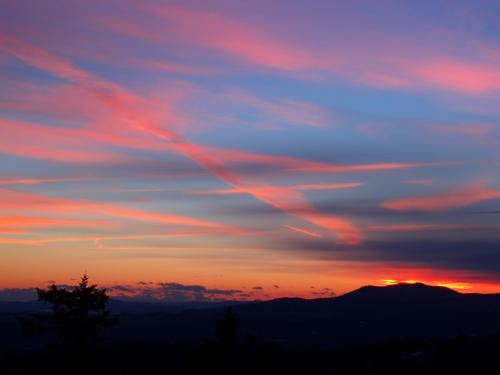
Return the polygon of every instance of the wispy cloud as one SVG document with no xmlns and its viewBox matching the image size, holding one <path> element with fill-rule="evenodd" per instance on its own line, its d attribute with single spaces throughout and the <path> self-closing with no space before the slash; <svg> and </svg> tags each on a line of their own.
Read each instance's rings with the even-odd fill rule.
<svg viewBox="0 0 500 375">
<path fill-rule="evenodd" d="M 285 229 L 286 228 L 290 230 L 307 236 L 314 237 L 322 237 L 321 234 L 308 230 L 290 225 L 285 225 Z"/>
<path fill-rule="evenodd" d="M 496 199 L 500 199 L 500 191 L 489 188 L 482 183 L 474 183 L 459 187 L 449 191 L 433 195 L 387 201 L 382 203 L 381 206 L 388 209 L 399 211 L 423 211 L 438 212 L 468 206 L 483 201 Z"/>
<path fill-rule="evenodd" d="M 294 190 L 329 190 L 346 189 L 358 187 L 364 184 L 360 182 L 354 182 L 352 183 L 328 183 L 308 184 L 304 184 L 288 186 L 289 189 Z M 243 194 L 248 193 L 242 189 L 215 189 L 213 190 L 194 190 L 189 192 L 189 194 L 200 195 L 232 195 Z"/>
<path fill-rule="evenodd" d="M 73 182 L 96 180 L 92 177 L 62 177 L 60 178 L 30 178 L 8 179 L 0 179 L 0 186 L 19 185 L 27 185 L 48 184 L 54 183 Z"/>
<path fill-rule="evenodd" d="M 0 202 L 0 208 L 5 212 L 39 212 L 43 214 L 65 214 L 72 213 L 76 214 L 89 213 L 114 217 L 124 219 L 174 225 L 182 225 L 213 229 L 222 231 L 241 232 L 240 230 L 228 225 L 221 224 L 206 220 L 202 220 L 185 216 L 141 210 L 116 204 L 55 197 L 35 193 L 31 193 L 7 189 L 0 189 L 1 193 Z"/>
</svg>

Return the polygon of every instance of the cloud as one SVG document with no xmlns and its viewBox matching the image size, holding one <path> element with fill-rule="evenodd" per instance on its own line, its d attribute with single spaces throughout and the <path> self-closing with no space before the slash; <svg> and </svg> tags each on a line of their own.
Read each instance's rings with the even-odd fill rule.
<svg viewBox="0 0 500 375">
<path fill-rule="evenodd" d="M 177 36 L 188 42 L 208 47 L 239 59 L 267 68 L 283 70 L 298 70 L 313 67 L 333 65 L 334 60 L 326 57 L 320 58 L 295 47 L 292 43 L 285 43 L 281 41 L 275 40 L 273 36 L 218 13 L 207 11 L 198 11 L 170 4 L 152 5 L 140 5 L 139 8 L 150 12 L 153 17 L 158 17 L 162 26 L 160 35 L 169 35 L 169 30 L 179 30 Z M 109 18 L 101 18 L 101 23 L 107 27 L 131 36 L 156 42 L 166 41 L 154 33 L 154 19 L 149 25 L 121 21 L 118 28 L 117 19 Z"/>
<path fill-rule="evenodd" d="M 488 93 L 500 90 L 500 70 L 497 65 L 492 65 L 481 63 L 474 63 L 446 58 L 431 60 L 420 64 L 414 67 L 411 72 L 418 78 L 422 79 L 427 84 L 453 91 L 459 91 L 467 93 Z"/>
<path fill-rule="evenodd" d="M 352 183 L 331 183 L 309 184 L 304 184 L 288 186 L 289 189 L 298 191 L 303 190 L 330 190 L 345 189 L 357 187 L 364 185 L 363 183 L 357 182 Z M 247 192 L 242 189 L 215 189 L 213 190 L 195 190 L 189 191 L 189 194 L 198 195 L 231 195 L 244 194 Z"/>
<path fill-rule="evenodd" d="M 66 178 L 31 178 L 9 179 L 0 179 L 0 186 L 17 185 L 30 185 L 45 184 L 67 182 L 75 182 L 93 180 L 96 178 L 88 177 L 68 177 Z"/>
<path fill-rule="evenodd" d="M 442 162 L 434 163 L 404 163 L 400 162 L 388 163 L 376 163 L 345 165 L 341 165 L 305 160 L 298 158 L 286 156 L 263 154 L 254 153 L 237 150 L 208 147 L 205 149 L 222 160 L 226 160 L 229 165 L 248 164 L 260 164 L 270 166 L 278 166 L 281 170 L 298 173 L 324 173 L 328 174 L 333 173 L 375 172 L 397 170 L 404 170 L 417 168 L 427 166 L 442 166 L 447 164 Z"/>
<path fill-rule="evenodd" d="M 497 124 L 491 123 L 454 123 L 456 124 L 444 125 L 431 125 L 430 128 L 431 132 L 438 134 L 442 134 L 447 135 L 452 134 L 456 134 L 468 137 L 474 137 L 483 139 L 491 135 L 495 130 L 499 128 Z"/>
<path fill-rule="evenodd" d="M 110 16 L 98 17 L 98 24 L 123 36 L 135 38 L 160 45 L 171 45 L 177 40 L 182 40 L 184 49 L 202 48 L 214 51 L 226 59 L 244 66 L 250 64 L 262 69 L 270 69 L 291 74 L 297 77 L 310 79 L 318 76 L 332 80 L 338 76 L 359 84 L 399 90 L 441 90 L 469 94 L 486 94 L 500 91 L 500 70 L 496 65 L 497 53 L 494 46 L 485 42 L 481 43 L 469 34 L 458 33 L 443 38 L 442 25 L 423 16 L 421 25 L 426 25 L 425 30 L 417 30 L 417 38 L 394 28 L 393 19 L 375 25 L 369 8 L 354 11 L 348 6 L 335 5 L 324 13 L 335 14 L 327 33 L 321 32 L 320 21 L 314 16 L 317 33 L 296 34 L 296 26 L 284 17 L 280 29 L 243 17 L 226 14 L 215 6 L 212 10 L 195 10 L 188 7 L 169 4 L 138 6 L 138 10 L 149 14 L 149 18 L 132 17 L 126 20 Z M 367 27 L 353 32 L 351 24 L 345 22 L 354 17 Z M 392 18 L 400 18 L 399 12 L 407 13 L 408 9 L 393 9 Z M 463 43 L 471 45 L 466 56 L 460 53 Z M 349 42 L 335 36 L 350 33 Z M 456 9 L 450 9 L 449 14 L 457 14 Z M 307 17 L 301 17 L 308 26 Z"/>
<path fill-rule="evenodd" d="M 0 143 L 0 153 L 4 153 L 18 156 L 24 158 L 43 159 L 63 163 L 98 164 L 106 163 L 115 164 L 131 159 L 124 154 L 98 149 L 93 142 L 78 129 L 71 129 L 30 123 L 23 121 L 17 121 L 5 119 L 0 119 L 0 138 L 11 140 L 7 142 Z"/>
<path fill-rule="evenodd" d="M 228 299 L 235 299 L 241 297 L 242 291 L 233 289 L 226 289 L 208 288 L 202 285 L 187 285 L 174 282 L 160 282 L 153 286 L 137 288 L 130 297 L 136 300 L 144 299 L 148 300 L 167 302 L 203 301 L 216 301 Z"/>
<path fill-rule="evenodd" d="M 296 232 L 307 236 L 316 237 L 322 237 L 322 235 L 318 233 L 308 230 L 290 225 L 285 225 L 285 229 L 286 228 L 294 232 Z"/>
<path fill-rule="evenodd" d="M 489 188 L 482 183 L 474 183 L 456 188 L 450 191 L 433 195 L 427 196 L 386 201 L 381 204 L 381 207 L 398 211 L 421 211 L 438 212 L 468 206 L 482 201 L 500 199 L 500 191 Z"/>
<path fill-rule="evenodd" d="M 228 289 L 209 288 L 202 285 L 189 285 L 173 282 L 162 282 L 158 283 L 148 282 L 145 282 L 134 285 L 125 285 L 121 284 L 109 285 L 104 286 L 110 296 L 117 299 L 125 299 L 131 301 L 168 302 L 204 302 L 240 299 L 245 299 L 250 296 L 244 293 L 240 290 Z M 36 288 L 4 288 L 0 290 L 0 301 L 35 301 L 37 298 Z M 56 285 L 59 287 L 69 289 L 75 288 L 69 285 Z"/>
<path fill-rule="evenodd" d="M 480 230 L 495 229 L 500 228 L 500 224 L 460 224 L 438 223 L 420 223 L 416 224 L 399 224 L 377 225 L 368 226 L 367 230 L 377 232 L 403 232 L 426 231 L 460 230 Z"/>
<path fill-rule="evenodd" d="M 295 99 L 284 98 L 272 100 L 265 100 L 260 98 L 240 89 L 236 89 L 222 95 L 221 101 L 225 103 L 232 102 L 238 105 L 243 105 L 247 108 L 253 108 L 264 115 L 260 122 L 276 122 L 288 125 L 301 125 L 316 128 L 323 128 L 331 125 L 331 114 L 324 108 L 316 104 Z"/>
<path fill-rule="evenodd" d="M 46 218 L 50 215 L 81 215 L 90 214 L 98 216 L 109 216 L 123 220 L 130 220 L 170 225 L 178 225 L 198 228 L 219 233 L 232 233 L 236 235 L 245 233 L 241 230 L 231 226 L 185 216 L 137 209 L 121 205 L 110 203 L 71 199 L 9 189 L 0 188 L 0 208 L 5 214 L 12 213 L 12 216 L 3 216 L 3 223 L 0 227 L 13 228 L 61 226 L 71 227 L 86 226 L 90 227 L 95 226 L 103 227 L 104 221 L 74 220 L 66 219 Z M 21 216 L 21 212 L 37 212 L 39 216 Z"/>
<path fill-rule="evenodd" d="M 101 220 L 86 220 L 66 219 L 62 219 L 46 217 L 24 216 L 0 216 L 0 233 L 21 233 L 28 232 L 34 228 L 82 227 L 99 228 L 115 226 L 115 224 L 109 221 Z"/>
<path fill-rule="evenodd" d="M 120 292 L 131 293 L 135 292 L 135 289 L 133 287 L 124 285 L 114 285 L 105 289 L 111 292 Z"/>
<path fill-rule="evenodd" d="M 312 293 L 313 296 L 322 297 L 334 297 L 338 294 L 334 292 L 329 288 L 322 288 L 321 290 L 313 292 Z"/>
</svg>

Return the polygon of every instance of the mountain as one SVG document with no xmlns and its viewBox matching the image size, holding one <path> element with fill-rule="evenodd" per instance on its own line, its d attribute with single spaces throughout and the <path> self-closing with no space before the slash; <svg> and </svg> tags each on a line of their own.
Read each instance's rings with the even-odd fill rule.
<svg viewBox="0 0 500 375">
<path fill-rule="evenodd" d="M 339 346 L 379 342 L 390 338 L 429 337 L 454 337 L 464 335 L 487 335 L 500 331 L 500 294 L 483 295 L 479 294 L 462 294 L 446 288 L 429 286 L 422 284 L 401 284 L 383 287 L 367 286 L 338 297 L 307 300 L 296 298 L 285 298 L 262 302 L 256 302 L 237 305 L 232 308 L 240 318 L 242 335 L 253 334 L 262 340 L 285 344 L 298 345 Z M 121 317 L 123 325 L 114 332 L 114 336 L 122 338 L 132 337 L 144 339 L 172 338 L 179 339 L 196 339 L 202 337 L 211 337 L 217 320 L 223 315 L 224 309 L 216 308 L 204 310 L 188 310 L 178 314 L 153 314 L 131 317 L 125 315 Z"/>
<path fill-rule="evenodd" d="M 240 333 L 243 337 L 249 334 L 256 335 L 259 340 L 294 346 L 312 345 L 328 347 L 375 343 L 393 338 L 408 338 L 413 337 L 428 338 L 435 337 L 444 338 L 462 336 L 489 335 L 500 331 L 500 294 L 462 294 L 446 288 L 417 284 L 400 284 L 386 287 L 367 286 L 338 297 L 317 299 L 283 298 L 264 302 L 236 303 L 232 307 L 240 320 Z M 141 309 L 138 305 L 120 314 L 120 325 L 110 331 L 109 335 L 112 340 L 195 340 L 213 337 L 215 323 L 223 316 L 226 306 L 217 306 L 210 308 L 193 308 L 180 312 L 170 310 L 170 312 L 145 310 L 140 314 Z M 2 327 L 2 318 L 0 318 L 0 330 Z"/>
</svg>

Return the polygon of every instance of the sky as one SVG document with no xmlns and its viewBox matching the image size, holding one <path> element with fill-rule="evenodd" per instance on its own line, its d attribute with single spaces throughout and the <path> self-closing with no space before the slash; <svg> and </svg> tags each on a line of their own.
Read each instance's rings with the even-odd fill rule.
<svg viewBox="0 0 500 375">
<path fill-rule="evenodd" d="M 493 1 L 136 1 L 132 0 L 82 1 L 0 1 L 0 299 L 11 299 L 46 283 L 71 284 L 83 273 L 118 296 L 142 299 L 185 300 L 266 299 L 284 296 L 316 297 L 340 294 L 366 284 L 377 285 L 417 281 L 472 292 L 500 292 L 500 3 Z"/>
</svg>

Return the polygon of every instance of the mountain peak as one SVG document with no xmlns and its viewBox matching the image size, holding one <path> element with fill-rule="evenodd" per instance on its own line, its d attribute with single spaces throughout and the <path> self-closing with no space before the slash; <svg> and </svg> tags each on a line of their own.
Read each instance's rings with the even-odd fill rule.
<svg viewBox="0 0 500 375">
<path fill-rule="evenodd" d="M 432 298 L 442 296 L 458 295 L 459 293 L 451 289 L 441 286 L 433 286 L 422 283 L 400 283 L 392 285 L 382 286 L 365 286 L 341 296 L 347 298 L 354 298 L 358 297 L 363 298 L 371 297 L 376 298 L 400 298 L 404 297 L 421 298 Z"/>
</svg>

